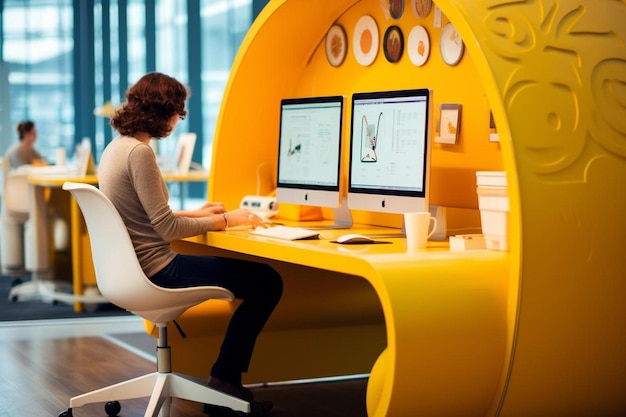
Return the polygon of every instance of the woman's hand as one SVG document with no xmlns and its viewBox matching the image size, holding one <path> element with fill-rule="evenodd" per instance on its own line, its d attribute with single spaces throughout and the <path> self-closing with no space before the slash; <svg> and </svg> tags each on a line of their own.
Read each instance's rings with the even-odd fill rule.
<svg viewBox="0 0 626 417">
<path fill-rule="evenodd" d="M 226 211 L 223 203 L 219 202 L 208 202 L 204 204 L 204 205 L 197 209 L 208 216 L 215 214 L 220 214 L 225 212 Z"/>
<path fill-rule="evenodd" d="M 261 226 L 265 227 L 265 224 L 262 218 L 247 209 L 238 209 L 230 211 L 223 213 L 226 217 L 228 227 L 233 227 L 245 225 L 249 225 L 255 228 Z"/>
<path fill-rule="evenodd" d="M 219 202 L 208 202 L 198 208 L 193 210 L 182 210 L 173 212 L 175 215 L 181 217 L 210 217 L 217 214 L 221 214 L 226 212 L 225 208 L 223 203 Z"/>
</svg>

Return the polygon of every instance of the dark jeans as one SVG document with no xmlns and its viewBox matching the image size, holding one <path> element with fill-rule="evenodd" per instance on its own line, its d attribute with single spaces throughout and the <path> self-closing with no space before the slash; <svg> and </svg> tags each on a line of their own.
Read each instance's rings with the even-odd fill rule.
<svg viewBox="0 0 626 417">
<path fill-rule="evenodd" d="M 174 260 L 150 279 L 154 284 L 168 288 L 176 288 L 209 285 L 219 286 L 228 289 L 242 302 L 232 316 L 217 360 L 211 370 L 211 375 L 222 380 L 241 384 L 241 373 L 247 371 L 257 337 L 261 331 L 281 297 L 283 289 L 281 276 L 271 267 L 265 264 L 231 258 L 182 255 L 178 254 Z"/>
</svg>

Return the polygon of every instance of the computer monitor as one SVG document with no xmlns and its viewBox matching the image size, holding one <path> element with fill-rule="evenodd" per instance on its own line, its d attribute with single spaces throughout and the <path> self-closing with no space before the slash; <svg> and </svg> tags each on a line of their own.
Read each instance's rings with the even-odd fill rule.
<svg viewBox="0 0 626 417">
<path fill-rule="evenodd" d="M 97 171 L 97 166 L 96 166 L 92 151 L 91 142 L 89 138 L 83 138 L 81 142 L 76 146 L 76 153 L 78 164 L 78 177 L 84 177 L 88 175 L 95 175 Z"/>
<path fill-rule="evenodd" d="M 175 160 L 176 165 L 175 168 L 175 173 L 182 175 L 187 175 L 189 173 L 192 162 L 192 158 L 196 142 L 197 135 L 194 133 L 182 133 L 178 139 Z"/>
<path fill-rule="evenodd" d="M 160 146 L 160 139 L 151 139 L 151 145 L 157 154 L 157 160 L 160 170 L 164 174 L 188 175 L 192 167 L 198 164 L 192 163 L 192 158 L 196 143 L 197 135 L 194 133 L 181 133 L 177 140 L 175 152 L 173 154 L 170 152 L 159 150 Z"/>
<path fill-rule="evenodd" d="M 430 89 L 414 89 L 409 90 L 361 93 L 355 93 L 352 97 L 352 114 L 349 173 L 348 204 L 350 209 L 400 214 L 406 212 L 429 211 L 428 194 L 431 145 L 431 115 L 432 99 Z"/>
<path fill-rule="evenodd" d="M 276 199 L 278 203 L 287 203 L 340 209 L 342 205 L 341 184 L 341 164 L 342 130 L 344 99 L 341 95 L 324 97 L 290 98 L 281 100 Z"/>
</svg>

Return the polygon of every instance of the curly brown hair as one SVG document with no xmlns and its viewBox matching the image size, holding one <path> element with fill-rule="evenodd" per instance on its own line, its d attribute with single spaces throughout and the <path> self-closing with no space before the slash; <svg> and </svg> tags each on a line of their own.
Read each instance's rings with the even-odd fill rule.
<svg viewBox="0 0 626 417">
<path fill-rule="evenodd" d="M 153 138 L 163 138 L 168 136 L 171 132 L 169 120 L 177 114 L 182 120 L 187 114 L 185 107 L 185 102 L 189 94 L 188 88 L 171 76 L 156 72 L 151 72 L 146 74 L 135 84 L 129 88 L 125 95 L 126 101 L 120 108 L 116 110 L 110 121 L 111 126 L 121 134 L 131 136 L 139 132 L 146 132 Z"/>
</svg>

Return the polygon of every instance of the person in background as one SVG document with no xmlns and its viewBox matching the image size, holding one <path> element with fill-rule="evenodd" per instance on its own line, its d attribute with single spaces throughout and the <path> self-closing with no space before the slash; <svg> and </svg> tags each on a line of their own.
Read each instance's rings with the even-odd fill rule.
<svg viewBox="0 0 626 417">
<path fill-rule="evenodd" d="M 254 228 L 263 225 L 262 219 L 245 208 L 227 211 L 221 203 L 207 203 L 193 211 L 172 211 L 169 205 L 168 189 L 158 166 L 155 153 L 150 146 L 150 138 L 161 139 L 170 136 L 178 121 L 186 116 L 185 103 L 189 93 L 187 87 L 168 75 L 152 72 L 145 75 L 127 91 L 125 103 L 115 111 L 109 124 L 120 134 L 109 143 L 101 156 L 98 173 L 100 190 L 111 200 L 126 224 L 139 261 L 146 275 L 154 284 L 168 288 L 214 285 L 229 289 L 241 303 L 232 316 L 217 359 L 211 368 L 208 386 L 250 402 L 253 415 L 267 415 L 273 406 L 271 402 L 254 402 L 253 393 L 242 385 L 242 373 L 247 371 L 257 338 L 281 297 L 283 289 L 282 277 L 267 264 L 231 258 L 208 256 L 193 256 L 175 253 L 171 247 L 171 241 L 235 226 L 248 225 Z M 204 413 L 212 413 L 212 407 L 205 404 Z"/>
<path fill-rule="evenodd" d="M 35 147 L 35 143 L 37 139 L 37 132 L 35 123 L 29 120 L 24 120 L 17 124 L 16 129 L 19 138 L 19 142 L 14 144 L 7 150 L 6 155 L 9 161 L 9 168 L 14 169 L 24 165 L 30 165 L 39 166 L 48 164 Z"/>
</svg>

